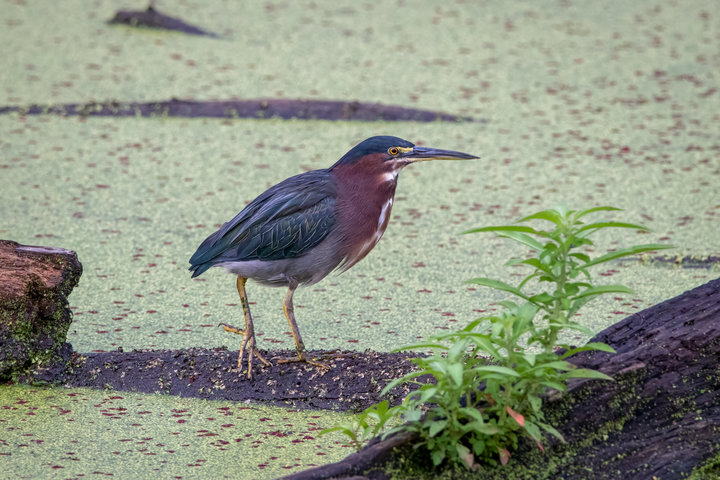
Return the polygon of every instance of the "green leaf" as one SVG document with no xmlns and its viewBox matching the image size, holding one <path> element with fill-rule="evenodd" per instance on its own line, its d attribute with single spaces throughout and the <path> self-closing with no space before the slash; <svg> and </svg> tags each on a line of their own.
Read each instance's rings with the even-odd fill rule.
<svg viewBox="0 0 720 480">
<path fill-rule="evenodd" d="M 539 426 L 557 438 L 565 444 L 565 440 L 563 436 L 560 432 L 550 425 L 541 422 L 537 422 Z"/>
<path fill-rule="evenodd" d="M 419 422 L 422 416 L 422 411 L 416 406 L 410 406 L 410 408 L 404 411 L 403 415 L 404 419 L 408 422 L 413 423 Z"/>
<path fill-rule="evenodd" d="M 482 352 L 490 354 L 493 358 L 498 359 L 500 358 L 500 354 L 488 337 L 484 335 L 478 334 L 470 339 Z"/>
<path fill-rule="evenodd" d="M 542 399 L 537 396 L 533 395 L 528 395 L 528 397 L 527 398 L 534 412 L 540 412 L 542 404 Z"/>
<path fill-rule="evenodd" d="M 560 345 L 565 348 L 566 348 L 566 352 L 561 356 L 562 360 L 577 353 L 585 351 L 601 351 L 609 353 L 615 353 L 615 350 L 607 344 L 601 343 L 592 342 L 585 345 L 581 347 L 574 348 L 570 348 L 566 345 Z"/>
<path fill-rule="evenodd" d="M 511 293 L 524 299 L 527 300 L 529 298 L 518 289 L 506 283 L 501 281 L 488 278 L 475 278 L 467 281 L 467 283 L 470 283 L 488 287 L 494 289 Z"/>
<path fill-rule="evenodd" d="M 379 417 L 380 416 L 384 415 L 389 409 L 389 402 L 388 400 L 384 400 L 379 403 L 366 409 L 366 411 L 373 411 L 377 413 Z"/>
<path fill-rule="evenodd" d="M 529 265 L 548 274 L 552 276 L 553 274 L 550 266 L 542 262 L 536 258 L 531 258 L 524 260 L 520 263 Z"/>
<path fill-rule="evenodd" d="M 547 292 L 543 292 L 532 296 L 527 300 L 535 304 L 549 305 L 554 301 L 554 297 Z"/>
<path fill-rule="evenodd" d="M 566 378 L 577 378 L 600 379 L 614 381 L 613 378 L 601 372 L 595 370 L 578 368 L 570 371 L 565 374 Z"/>
<path fill-rule="evenodd" d="M 448 350 L 447 359 L 455 361 L 463 357 L 468 346 L 468 341 L 461 337 L 455 342 L 454 342 Z"/>
<path fill-rule="evenodd" d="M 478 372 L 478 377 L 476 378 L 480 381 L 485 381 L 486 384 L 501 385 L 508 383 L 508 376 L 501 374 L 489 372 Z M 486 387 L 486 391 L 490 392 L 490 389 Z"/>
<path fill-rule="evenodd" d="M 431 457 L 434 465 L 436 466 L 440 464 L 444 460 L 446 455 L 444 449 L 440 450 L 441 449 L 436 449 L 431 452 Z"/>
<path fill-rule="evenodd" d="M 588 255 L 581 253 L 576 252 L 574 253 L 570 253 L 569 256 L 576 258 L 582 261 L 582 262 L 586 262 L 590 261 L 590 257 Z"/>
<path fill-rule="evenodd" d="M 615 349 L 609 345 L 604 343 L 598 342 L 590 342 L 581 347 L 584 348 L 611 353 L 616 353 Z"/>
<path fill-rule="evenodd" d="M 466 234 L 484 232 L 522 232 L 535 234 L 539 233 L 531 227 L 525 226 L 489 226 L 468 230 L 461 233 Z"/>
<path fill-rule="evenodd" d="M 596 258 L 588 262 L 583 266 L 584 268 L 613 260 L 619 258 L 650 251 L 669 249 L 673 248 L 675 246 L 659 244 L 643 244 L 614 251 Z"/>
<path fill-rule="evenodd" d="M 319 432 L 319 435 L 325 435 L 333 432 L 340 431 L 341 431 L 349 436 L 352 431 L 347 427 L 343 426 L 336 426 L 332 427 L 326 428 Z"/>
<path fill-rule="evenodd" d="M 481 437 L 476 436 L 475 438 L 471 437 L 470 440 L 470 444 L 471 442 L 473 448 L 473 452 L 478 456 L 482 454 L 485 449 L 485 442 L 483 438 Z"/>
<path fill-rule="evenodd" d="M 471 331 L 475 329 L 478 325 L 488 320 L 487 319 L 486 317 L 481 317 L 471 322 L 464 328 L 460 331 Z M 454 334 L 458 332 L 451 332 L 450 336 L 454 335 Z M 437 338 L 443 338 L 442 334 Z"/>
<path fill-rule="evenodd" d="M 515 377 L 520 377 L 520 374 L 514 370 L 510 368 L 501 366 L 491 365 L 477 367 L 473 370 L 480 371 L 498 373 L 504 375 Z"/>
<path fill-rule="evenodd" d="M 420 393 L 419 402 L 423 404 L 426 403 L 434 397 L 437 392 L 438 389 L 434 387 L 428 387 L 426 388 L 424 387 L 420 389 Z"/>
<path fill-rule="evenodd" d="M 594 245 L 593 241 L 586 237 L 592 234 L 592 231 L 584 236 L 572 236 L 571 248 L 578 248 L 584 246 L 592 246 Z"/>
<path fill-rule="evenodd" d="M 493 323 L 491 327 L 491 334 L 493 339 L 499 339 L 503 338 L 502 334 L 504 329 L 504 327 L 502 323 L 498 321 Z"/>
<path fill-rule="evenodd" d="M 526 284 L 531 280 L 541 275 L 542 274 L 538 271 L 535 272 L 525 277 L 518 285 L 518 289 L 523 289 Z"/>
<path fill-rule="evenodd" d="M 567 317 L 569 318 L 573 316 L 580 308 L 592 300 L 597 297 L 589 296 L 574 300 L 571 305 L 567 312 Z"/>
<path fill-rule="evenodd" d="M 511 311 L 515 310 L 518 307 L 516 303 L 508 300 L 505 300 L 497 302 L 497 304 L 505 308 L 506 310 Z"/>
<path fill-rule="evenodd" d="M 540 363 L 527 371 L 528 373 L 540 370 L 549 369 L 564 371 L 570 370 L 574 368 L 573 365 L 566 361 L 560 360 L 555 361 L 545 362 Z"/>
<path fill-rule="evenodd" d="M 476 430 L 486 435 L 495 435 L 499 433 L 499 428 L 495 425 L 487 424 L 487 423 L 480 426 L 476 426 Z"/>
<path fill-rule="evenodd" d="M 429 372 L 423 370 L 411 372 L 403 376 L 392 381 L 382 389 L 381 396 L 385 395 L 397 385 L 411 381 L 411 380 Z"/>
<path fill-rule="evenodd" d="M 563 221 L 562 215 L 556 210 L 545 210 L 522 218 L 517 221 L 517 223 L 525 222 L 531 220 L 537 219 L 546 220 L 551 222 L 559 226 L 562 225 Z"/>
<path fill-rule="evenodd" d="M 611 293 L 620 293 L 631 294 L 634 292 L 627 287 L 623 285 L 601 285 L 588 288 L 583 291 L 570 299 L 572 300 L 579 299 L 584 297 L 604 294 Z"/>
<path fill-rule="evenodd" d="M 438 433 L 444 429 L 447 424 L 447 420 L 440 420 L 438 421 L 434 421 L 430 423 L 430 427 L 428 433 L 430 437 L 435 437 Z"/>
<path fill-rule="evenodd" d="M 524 233 L 518 232 L 505 232 L 496 234 L 500 237 L 507 238 L 513 240 L 518 243 L 522 244 L 530 248 L 539 252 L 543 249 L 543 244 L 539 242 L 530 236 Z M 542 236 L 544 232 L 535 232 L 535 234 Z"/>
<path fill-rule="evenodd" d="M 565 328 L 578 331 L 585 334 L 589 336 L 593 335 L 593 331 L 586 327 L 575 322 L 559 323 L 552 322 L 548 325 L 554 328 L 562 329 Z"/>
<path fill-rule="evenodd" d="M 450 376 L 457 386 L 463 386 L 463 365 L 458 363 L 450 364 L 447 369 Z"/>
<path fill-rule="evenodd" d="M 524 427 L 525 431 L 537 442 L 540 442 L 542 439 L 542 435 L 538 426 L 531 422 L 526 421 Z"/>
<path fill-rule="evenodd" d="M 474 408 L 468 407 L 461 407 L 458 411 L 468 417 L 472 418 L 481 424 L 485 424 L 485 420 L 480 411 Z"/>
<path fill-rule="evenodd" d="M 448 372 L 447 371 L 448 365 L 447 360 L 443 358 L 438 356 L 432 356 L 429 365 L 428 371 L 435 377 L 446 376 Z"/>
<path fill-rule="evenodd" d="M 565 392 L 567 389 L 565 385 L 557 382 L 546 380 L 539 382 L 540 384 L 553 389 L 557 390 L 561 392 Z"/>
<path fill-rule="evenodd" d="M 525 303 L 518 308 L 516 314 L 517 317 L 531 321 L 533 320 L 540 308 L 539 306 L 533 303 Z"/>
<path fill-rule="evenodd" d="M 630 228 L 639 230 L 644 231 L 649 231 L 649 229 L 643 225 L 621 222 L 616 222 L 609 221 L 605 222 L 601 222 L 593 223 L 585 225 L 577 230 L 575 234 L 579 234 L 585 231 L 594 229 L 611 228 Z"/>
<path fill-rule="evenodd" d="M 622 211 L 622 209 L 610 206 L 597 206 L 599 207 L 588 208 L 590 209 L 581 210 L 576 213 L 575 218 L 578 219 L 586 215 L 597 212 L 602 211 Z"/>
<path fill-rule="evenodd" d="M 566 283 L 565 286 L 564 296 L 569 297 L 576 295 L 579 291 L 583 284 L 579 283 Z"/>
<path fill-rule="evenodd" d="M 402 352 L 402 351 L 414 349 L 432 349 L 447 350 L 448 347 L 445 345 L 434 343 L 424 343 L 422 344 L 416 344 L 400 347 L 392 351 L 394 353 Z"/>
<path fill-rule="evenodd" d="M 536 359 L 536 355 L 532 353 L 525 353 L 523 356 L 530 366 L 534 366 L 535 364 Z"/>
</svg>

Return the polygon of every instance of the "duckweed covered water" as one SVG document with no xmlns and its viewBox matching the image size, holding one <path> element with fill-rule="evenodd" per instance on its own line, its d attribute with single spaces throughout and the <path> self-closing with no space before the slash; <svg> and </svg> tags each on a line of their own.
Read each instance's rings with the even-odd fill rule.
<svg viewBox="0 0 720 480">
<path fill-rule="evenodd" d="M 106 100 L 145 101 L 170 99 L 281 98 L 347 99 L 435 109 L 485 119 L 489 123 L 451 124 L 305 122 L 0 116 L 0 237 L 22 242 L 76 249 L 86 271 L 69 300 L 76 315 L 68 337 L 77 351 L 236 345 L 238 340 L 215 327 L 220 322 L 236 323 L 241 317 L 232 278 L 217 269 L 190 281 L 186 260 L 207 235 L 268 186 L 301 171 L 329 166 L 354 144 L 374 134 L 392 134 L 429 146 L 466 151 L 483 157 L 474 162 L 437 162 L 412 166 L 401 174 L 390 227 L 376 249 L 352 270 L 296 294 L 298 321 L 308 347 L 388 350 L 463 324 L 488 311 L 500 296 L 462 283 L 475 276 L 508 278 L 503 262 L 518 251 L 489 235 L 458 235 L 471 227 L 503 223 L 562 202 L 579 208 L 607 204 L 627 209 L 618 219 L 645 223 L 654 233 L 617 232 L 598 239 L 598 253 L 630 243 L 672 242 L 681 257 L 719 255 L 716 236 L 720 205 L 718 194 L 717 130 L 720 101 L 716 45 L 720 19 L 703 0 L 673 5 L 657 2 L 466 2 L 330 2 L 158 4 L 159 9 L 222 35 L 216 39 L 106 25 L 118 4 L 72 0 L 55 4 L 5 1 L 0 9 L 0 57 L 0 105 Z M 257 478 L 270 478 L 293 468 L 334 460 L 347 453 L 329 438 L 293 443 L 311 429 L 307 415 L 319 415 L 318 425 L 334 423 L 336 413 L 303 414 L 259 407 L 110 392 L 35 389 L 0 387 L 3 409 L 0 449 L 10 472 L 47 478 L 119 472 L 123 464 L 136 472 L 205 477 L 250 472 Z M 674 268 L 621 262 L 597 273 L 604 281 L 630 285 L 637 293 L 590 304 L 581 319 L 595 332 L 634 312 L 717 277 L 717 270 Z M 262 349 L 293 346 L 280 306 L 284 291 L 248 286 Z M 145 1 L 123 4 L 129 8 L 146 8 Z"/>
</svg>

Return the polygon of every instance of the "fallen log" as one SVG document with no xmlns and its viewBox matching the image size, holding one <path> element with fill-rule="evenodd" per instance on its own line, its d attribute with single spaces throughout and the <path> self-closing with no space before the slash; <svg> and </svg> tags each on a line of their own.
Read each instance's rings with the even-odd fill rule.
<svg viewBox="0 0 720 480">
<path fill-rule="evenodd" d="M 477 472 L 458 472 L 446 478 L 463 479 L 515 478 L 520 479 L 654 479 L 669 480 L 686 478 L 693 473 L 697 479 L 717 478 L 720 473 L 720 278 L 635 314 L 601 332 L 591 340 L 611 344 L 617 353 L 585 352 L 570 358 L 578 367 L 597 369 L 613 377 L 615 381 L 582 380 L 571 384 L 568 394 L 549 399 L 545 406 L 547 418 L 564 434 L 567 443 L 550 442 L 543 453 L 529 442 L 516 451 L 506 467 L 489 467 Z M 441 472 L 433 472 L 426 451 L 412 449 L 413 437 L 395 438 L 391 437 L 337 463 L 322 466 L 287 476 L 282 480 L 369 479 L 439 477 Z"/>
<path fill-rule="evenodd" d="M 77 284 L 82 272 L 82 267 L 75 252 L 57 248 L 28 246 L 5 240 L 0 240 L 0 381 L 52 382 L 62 375 L 72 355 L 72 346 L 65 341 L 72 317 L 66 298 Z"/>
<path fill-rule="evenodd" d="M 362 121 L 473 122 L 474 118 L 434 111 L 368 102 L 302 99 L 258 99 L 215 101 L 204 101 L 184 100 L 174 98 L 168 101 L 144 102 L 122 102 L 116 101 L 44 105 L 12 106 L 0 106 L 0 114 L 17 113 L 21 115 L 104 116 L 215 118 L 235 119 L 239 118 Z"/>
</svg>

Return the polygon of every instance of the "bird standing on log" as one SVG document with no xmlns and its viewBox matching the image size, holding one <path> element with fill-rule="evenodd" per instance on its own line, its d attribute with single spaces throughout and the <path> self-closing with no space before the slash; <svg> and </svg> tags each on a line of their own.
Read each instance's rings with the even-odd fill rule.
<svg viewBox="0 0 720 480">
<path fill-rule="evenodd" d="M 330 368 L 308 355 L 296 322 L 293 307 L 293 294 L 299 285 L 313 285 L 335 270 L 345 271 L 365 257 L 379 241 L 388 224 L 400 169 L 412 163 L 436 159 L 473 159 L 478 157 L 461 152 L 416 146 L 410 142 L 394 136 L 376 136 L 367 139 L 350 150 L 330 168 L 310 171 L 288 178 L 262 193 L 231 220 L 205 240 L 190 259 L 192 277 L 197 277 L 213 266 L 223 267 L 237 276 L 237 287 L 245 320 L 245 329 L 239 329 L 223 323 L 225 330 L 244 336 L 238 358 L 238 370 L 242 371 L 244 352 L 248 357 L 248 378 L 252 379 L 252 365 L 254 356 L 266 365 L 271 365 L 258 350 L 245 287 L 248 278 L 265 285 L 288 288 L 284 301 L 284 310 L 296 345 L 297 357 L 279 359 L 277 363 L 304 362 L 323 368 Z"/>
</svg>

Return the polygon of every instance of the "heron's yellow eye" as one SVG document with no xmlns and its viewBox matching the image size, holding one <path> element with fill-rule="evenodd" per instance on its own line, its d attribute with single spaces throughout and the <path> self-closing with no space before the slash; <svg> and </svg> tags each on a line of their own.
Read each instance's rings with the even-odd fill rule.
<svg viewBox="0 0 720 480">
<path fill-rule="evenodd" d="M 391 155 L 395 156 L 398 155 L 399 151 L 400 150 L 396 147 L 392 147 L 388 149 L 388 153 Z"/>
</svg>

